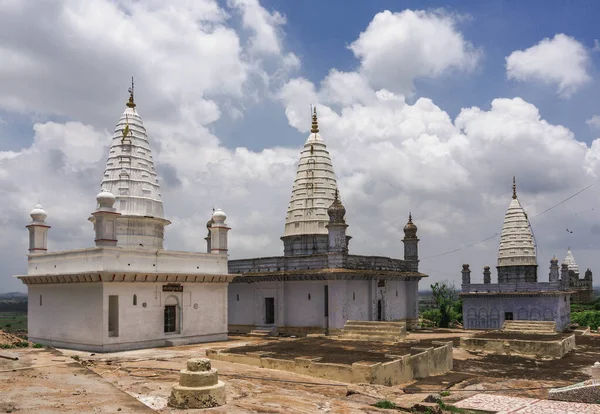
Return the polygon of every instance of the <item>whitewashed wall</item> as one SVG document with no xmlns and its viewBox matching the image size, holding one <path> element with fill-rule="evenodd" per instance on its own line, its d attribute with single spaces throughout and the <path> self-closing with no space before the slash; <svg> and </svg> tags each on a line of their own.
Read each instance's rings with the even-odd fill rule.
<svg viewBox="0 0 600 414">
<path fill-rule="evenodd" d="M 275 325 L 294 327 L 326 327 L 324 291 L 324 286 L 329 285 L 329 328 L 342 329 L 347 320 L 377 320 L 377 299 L 383 299 L 385 320 L 395 320 L 416 317 L 416 299 L 418 282 L 387 281 L 385 287 L 377 287 L 377 281 L 329 280 L 331 281 L 263 282 L 249 284 L 241 283 L 230 284 L 228 295 L 229 300 L 228 319 L 230 325 L 265 325 L 265 297 L 275 297 Z"/>
<path fill-rule="evenodd" d="M 100 346 L 103 340 L 102 288 L 101 284 L 84 283 L 80 284 L 64 284 L 28 285 L 28 337 L 35 342 L 41 342 L 45 340 L 62 342 L 66 344 L 86 344 Z M 40 294 L 42 298 L 42 304 L 40 307 Z"/>
<path fill-rule="evenodd" d="M 81 283 L 79 284 L 29 285 L 29 336 L 35 341 L 80 349 L 113 351 L 151 346 L 163 346 L 167 340 L 180 339 L 196 342 L 227 339 L 227 283 L 183 284 L 183 292 L 162 292 L 162 283 Z M 179 305 L 180 329 L 179 333 L 164 333 L 164 305 L 169 296 L 175 296 Z M 108 328 L 108 302 L 111 295 L 119 295 L 119 333 L 117 337 L 109 337 Z M 43 305 L 39 308 L 39 294 L 43 294 Z M 137 305 L 133 304 L 133 294 L 137 295 Z"/>
</svg>

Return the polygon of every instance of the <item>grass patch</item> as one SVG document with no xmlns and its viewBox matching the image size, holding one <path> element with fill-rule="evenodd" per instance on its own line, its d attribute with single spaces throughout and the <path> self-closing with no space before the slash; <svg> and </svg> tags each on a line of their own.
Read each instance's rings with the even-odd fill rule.
<svg viewBox="0 0 600 414">
<path fill-rule="evenodd" d="M 438 403 L 441 409 L 454 413 L 466 413 L 466 411 L 462 409 L 452 405 L 446 405 L 443 401 L 439 401 L 439 403 Z"/>
<path fill-rule="evenodd" d="M 44 345 L 39 343 L 34 343 L 33 346 L 33 348 L 44 348 Z"/>
<path fill-rule="evenodd" d="M 0 328 L 7 332 L 22 331 L 27 331 L 27 314 L 22 312 L 0 312 Z"/>
<path fill-rule="evenodd" d="M 395 404 L 392 402 L 388 400 L 381 400 L 374 404 L 375 407 L 385 409 L 393 409 L 397 408 Z"/>
<path fill-rule="evenodd" d="M 450 392 L 448 391 L 442 391 L 441 393 L 440 391 L 440 396 L 445 397 L 449 396 L 450 394 Z"/>
<path fill-rule="evenodd" d="M 22 341 L 14 344 L 0 344 L 0 349 L 10 349 L 21 348 L 25 348 L 29 347 L 29 343 L 26 341 Z"/>
</svg>

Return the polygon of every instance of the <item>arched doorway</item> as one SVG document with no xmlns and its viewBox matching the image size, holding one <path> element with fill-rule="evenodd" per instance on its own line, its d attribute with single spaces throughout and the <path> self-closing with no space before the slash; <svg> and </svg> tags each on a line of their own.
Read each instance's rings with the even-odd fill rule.
<svg viewBox="0 0 600 414">
<path fill-rule="evenodd" d="M 177 297 L 173 296 L 169 296 L 165 301 L 164 312 L 164 333 L 180 333 L 180 318 L 181 320 L 179 301 Z"/>
</svg>

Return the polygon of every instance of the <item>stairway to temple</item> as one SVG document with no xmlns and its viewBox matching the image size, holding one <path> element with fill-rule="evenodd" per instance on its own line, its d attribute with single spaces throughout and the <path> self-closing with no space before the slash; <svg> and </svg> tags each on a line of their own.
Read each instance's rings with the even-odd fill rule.
<svg viewBox="0 0 600 414">
<path fill-rule="evenodd" d="M 359 340 L 370 341 L 393 342 L 397 342 L 406 336 L 406 322 L 372 321 L 362 321 L 348 320 L 345 325 L 341 334 L 337 339 L 346 340 Z"/>
<path fill-rule="evenodd" d="M 556 334 L 556 323 L 553 321 L 538 321 L 516 320 L 508 320 L 504 322 L 502 330 L 504 332 L 526 333 L 531 334 L 547 334 L 551 335 Z"/>
<path fill-rule="evenodd" d="M 274 335 L 275 331 L 276 331 L 276 327 L 272 326 L 257 326 L 255 329 L 251 330 L 251 331 L 248 335 L 248 336 L 261 337 L 265 337 L 269 336 Z"/>
</svg>

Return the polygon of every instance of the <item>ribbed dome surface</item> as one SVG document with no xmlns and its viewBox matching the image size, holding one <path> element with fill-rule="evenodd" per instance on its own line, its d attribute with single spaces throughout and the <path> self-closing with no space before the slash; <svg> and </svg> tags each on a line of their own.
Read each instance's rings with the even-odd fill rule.
<svg viewBox="0 0 600 414">
<path fill-rule="evenodd" d="M 563 263 L 567 264 L 568 268 L 568 270 L 573 271 L 577 274 L 579 273 L 579 268 L 575 261 L 574 257 L 571 250 L 569 248 L 566 256 Z"/>
<path fill-rule="evenodd" d="M 515 195 L 511 202 L 505 215 L 498 254 L 498 266 L 533 265 L 537 265 L 535 248 L 531 229 L 525 212 Z"/>
<path fill-rule="evenodd" d="M 145 128 L 141 118 L 134 107 L 127 107 L 121 116 L 115 128 L 101 187 L 116 196 L 115 209 L 123 215 L 148 216 L 163 218 L 163 206 L 152 154 Z"/>
<path fill-rule="evenodd" d="M 337 184 L 330 156 L 325 143 L 317 131 L 310 134 L 301 153 L 296 176 L 293 187 L 291 199 L 288 206 L 284 236 L 295 235 L 320 234 L 327 234 L 326 225 L 329 219 L 327 210 L 333 203 L 337 189 Z"/>
</svg>

